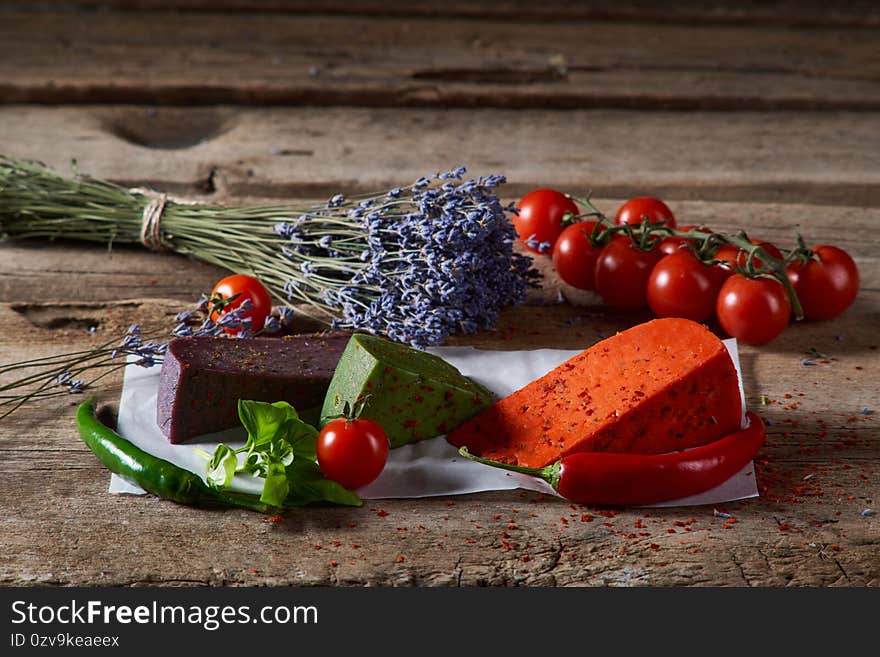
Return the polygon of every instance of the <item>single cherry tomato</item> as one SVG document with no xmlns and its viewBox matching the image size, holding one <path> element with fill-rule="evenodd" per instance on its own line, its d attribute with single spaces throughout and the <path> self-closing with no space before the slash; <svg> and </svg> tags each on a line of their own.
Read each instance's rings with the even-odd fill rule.
<svg viewBox="0 0 880 657">
<path fill-rule="evenodd" d="M 750 242 L 754 245 L 760 246 L 770 256 L 778 260 L 783 260 L 784 257 L 780 249 L 773 244 L 769 242 L 757 239 L 751 239 Z M 759 267 L 765 266 L 763 262 L 758 256 L 754 260 L 755 265 Z M 745 262 L 747 258 L 741 253 L 741 262 Z"/>
<path fill-rule="evenodd" d="M 578 215 L 578 208 L 572 200 L 560 192 L 550 189 L 538 189 L 528 193 L 518 202 L 518 215 L 514 215 L 513 222 L 519 238 L 528 249 L 536 253 L 550 254 L 564 228 L 563 217 L 568 213 L 574 216 Z"/>
<path fill-rule="evenodd" d="M 648 280 L 646 293 L 648 304 L 653 312 L 660 317 L 680 317 L 703 323 L 715 312 L 716 300 L 723 281 L 711 267 L 700 262 L 689 249 L 680 249 L 662 258 L 654 267 Z"/>
<path fill-rule="evenodd" d="M 384 469 L 389 451 L 389 443 L 386 433 L 378 422 L 367 418 L 348 419 L 340 418 L 331 421 L 323 427 L 319 433 L 316 449 L 319 466 L 325 476 L 350 489 L 357 489 L 374 481 Z"/>
<path fill-rule="evenodd" d="M 734 273 L 734 268 L 739 261 L 740 249 L 734 245 L 728 244 L 722 244 L 716 251 L 713 257 L 716 260 L 721 261 L 717 266 L 726 270 L 731 273 Z"/>
<path fill-rule="evenodd" d="M 716 266 L 730 274 L 735 272 L 734 266 L 737 265 L 744 267 L 747 263 L 748 257 L 747 253 L 736 246 L 731 244 L 724 244 L 718 248 L 714 257 L 717 260 L 724 261 Z M 755 239 L 751 239 L 750 242 L 755 245 L 760 246 L 772 257 L 780 260 L 783 259 L 783 254 L 776 246 L 769 242 Z M 754 257 L 753 264 L 759 268 L 763 268 L 765 264 L 760 257 Z"/>
<path fill-rule="evenodd" d="M 719 251 L 726 249 L 725 254 L 725 259 L 730 260 L 733 250 L 737 250 L 736 260 L 737 264 L 744 267 L 747 263 L 748 255 L 745 251 L 741 250 L 734 246 L 730 245 L 724 245 Z M 769 242 L 756 239 L 750 239 L 751 244 L 759 246 L 765 250 L 771 257 L 782 260 L 783 256 L 781 252 L 776 246 Z M 761 258 L 756 256 L 753 260 L 753 264 L 758 268 L 764 268 L 765 264 Z"/>
<path fill-rule="evenodd" d="M 724 244 L 718 248 L 713 257 L 716 260 L 720 261 L 719 264 L 714 265 L 713 268 L 716 273 L 723 281 L 735 273 L 735 267 L 739 261 L 740 251 L 738 247 L 728 244 Z"/>
<path fill-rule="evenodd" d="M 716 308 L 717 317 L 720 325 L 729 335 L 749 344 L 760 344 L 770 341 L 781 333 L 788 324 L 791 313 L 791 307 L 788 294 L 784 286 L 777 279 L 765 277 L 749 278 L 735 273 L 727 279 L 719 291 Z"/>
<path fill-rule="evenodd" d="M 663 222 L 667 227 L 676 228 L 676 222 L 671 209 L 661 200 L 650 197 L 636 197 L 629 200 L 620 207 L 616 215 L 615 222 L 619 225 L 629 224 L 633 225 L 641 223 L 646 217 L 649 223 L 658 223 Z"/>
<path fill-rule="evenodd" d="M 849 307 L 856 297 L 859 287 L 859 272 L 853 259 L 844 250 L 828 245 L 822 245 L 811 249 L 819 260 L 811 259 L 805 262 L 799 261 L 792 262 L 787 268 L 787 275 L 793 286 L 807 318 L 823 320 L 836 317 Z"/>
<path fill-rule="evenodd" d="M 655 248 L 649 251 L 644 251 L 635 246 L 629 238 L 620 237 L 613 240 L 602 249 L 596 261 L 595 282 L 597 292 L 608 305 L 618 308 L 634 309 L 647 305 L 646 290 L 647 282 L 652 270 L 664 254 Z"/>
<path fill-rule="evenodd" d="M 663 239 L 658 246 L 659 250 L 668 255 L 673 253 L 683 246 L 686 245 L 695 246 L 694 240 L 686 238 L 670 236 Z M 705 228 L 692 225 L 687 225 L 677 229 L 682 232 L 686 232 L 698 228 L 703 232 L 712 232 Z"/>
<path fill-rule="evenodd" d="M 248 299 L 251 303 L 251 308 L 241 314 L 242 319 L 251 318 L 251 331 L 257 331 L 263 328 L 265 321 L 272 309 L 272 302 L 270 294 L 264 285 L 256 278 L 241 274 L 234 274 L 220 280 L 214 287 L 211 294 L 211 298 L 219 297 L 223 299 L 236 298 L 226 303 L 220 311 L 213 311 L 210 318 L 216 322 L 221 316 L 239 307 Z M 239 332 L 241 328 L 226 328 L 226 333 L 235 334 Z"/>
<path fill-rule="evenodd" d="M 562 280 L 573 287 L 583 290 L 595 290 L 595 264 L 602 248 L 593 245 L 588 238 L 593 232 L 598 222 L 587 221 L 573 224 L 566 227 L 560 235 L 555 245 L 552 257 L 555 268 Z"/>
</svg>

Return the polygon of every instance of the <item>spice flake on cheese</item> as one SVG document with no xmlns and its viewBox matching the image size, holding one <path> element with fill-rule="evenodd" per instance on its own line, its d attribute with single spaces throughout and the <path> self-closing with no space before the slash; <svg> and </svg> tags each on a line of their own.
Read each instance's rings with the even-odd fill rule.
<svg viewBox="0 0 880 657">
<path fill-rule="evenodd" d="M 739 429 L 742 411 L 737 371 L 722 341 L 702 325 L 686 319 L 666 318 L 644 323 L 597 343 L 484 411 L 449 434 L 448 440 L 457 447 L 466 446 L 470 452 L 489 459 L 529 467 L 543 467 L 571 453 L 589 451 L 640 453 L 664 453 L 706 444 Z"/>
</svg>

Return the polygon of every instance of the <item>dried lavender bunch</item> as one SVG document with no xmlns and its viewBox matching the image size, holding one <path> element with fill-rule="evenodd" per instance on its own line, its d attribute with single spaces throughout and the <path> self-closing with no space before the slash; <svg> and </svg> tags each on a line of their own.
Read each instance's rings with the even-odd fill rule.
<svg viewBox="0 0 880 657">
<path fill-rule="evenodd" d="M 530 259 L 513 252 L 514 230 L 493 190 L 505 181 L 502 175 L 461 182 L 464 167 L 429 178 L 421 178 L 408 188 L 395 188 L 384 195 L 349 201 L 339 194 L 325 206 L 276 225 L 275 233 L 285 241 L 281 256 L 299 267 L 283 287 L 289 300 L 321 305 L 335 315 L 334 328 L 363 329 L 417 345 L 438 344 L 445 336 L 458 332 L 470 333 L 495 324 L 501 306 L 522 302 L 533 273 Z"/>
<path fill-rule="evenodd" d="M 384 194 L 350 198 L 336 194 L 326 205 L 304 210 L 282 206 L 231 208 L 173 202 L 160 195 L 131 190 L 81 176 L 67 179 L 39 164 L 0 157 L 0 238 L 65 238 L 104 242 L 140 242 L 152 248 L 169 250 L 259 278 L 276 297 L 298 304 L 304 313 L 338 328 L 365 330 L 419 346 L 437 344 L 450 334 L 472 332 L 495 325 L 501 306 L 520 303 L 537 275 L 527 257 L 513 252 L 515 231 L 494 191 L 506 180 L 496 175 L 463 182 L 464 167 L 419 180 L 409 187 L 393 189 Z"/>
</svg>

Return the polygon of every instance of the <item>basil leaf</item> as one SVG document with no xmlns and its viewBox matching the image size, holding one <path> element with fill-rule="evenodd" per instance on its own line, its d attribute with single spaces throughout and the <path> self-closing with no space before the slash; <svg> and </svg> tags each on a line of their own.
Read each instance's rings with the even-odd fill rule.
<svg viewBox="0 0 880 657">
<path fill-rule="evenodd" d="M 321 471 L 317 463 L 308 459 L 296 458 L 286 469 L 289 491 L 284 504 L 291 506 L 299 506 L 317 502 L 328 502 L 342 505 L 361 506 L 363 503 L 357 494 L 338 483 L 326 478 Z"/>
<path fill-rule="evenodd" d="M 206 467 L 206 479 L 208 484 L 216 488 L 222 488 L 228 486 L 232 481 L 236 471 L 238 463 L 235 451 L 231 448 L 224 444 L 219 444 Z"/>
<path fill-rule="evenodd" d="M 284 423 L 289 420 L 298 420 L 299 416 L 295 409 L 285 401 L 270 403 L 248 400 L 238 400 L 238 410 L 240 421 L 248 433 L 247 447 L 249 452 L 258 451 L 270 445 L 272 440 Z"/>
<path fill-rule="evenodd" d="M 284 424 L 279 432 L 289 444 L 294 454 L 298 457 L 300 457 L 313 461 L 317 460 L 316 448 L 318 433 L 317 429 L 299 419 L 288 419 Z"/>
<path fill-rule="evenodd" d="M 293 462 L 295 454 L 291 444 L 283 438 L 276 436 L 273 440 L 268 454 L 269 458 L 280 463 L 285 466 L 289 465 Z"/>
<path fill-rule="evenodd" d="M 289 484 L 285 466 L 279 461 L 269 458 L 267 461 L 267 472 L 264 487 L 260 499 L 261 502 L 277 507 L 281 507 L 285 505 L 285 501 L 289 494 Z"/>
<path fill-rule="evenodd" d="M 241 468 L 242 471 L 247 472 L 259 477 L 265 477 L 266 473 L 266 467 L 263 461 L 263 453 L 254 452 L 247 454 L 244 463 Z"/>
</svg>

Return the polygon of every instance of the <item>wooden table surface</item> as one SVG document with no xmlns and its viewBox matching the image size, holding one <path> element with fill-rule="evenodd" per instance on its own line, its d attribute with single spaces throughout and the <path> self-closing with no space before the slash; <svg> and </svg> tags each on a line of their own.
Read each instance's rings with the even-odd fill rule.
<svg viewBox="0 0 880 657">
<path fill-rule="evenodd" d="M 611 214 L 626 197 L 648 193 L 666 199 L 682 223 L 706 223 L 716 230 L 741 229 L 789 247 L 799 229 L 810 243 L 834 243 L 854 254 L 863 285 L 854 306 L 836 320 L 795 324 L 767 346 L 741 348 L 747 400 L 770 422 L 767 443 L 755 463 L 761 498 L 706 507 L 659 509 L 587 508 L 521 491 L 418 500 L 370 501 L 363 508 L 291 510 L 281 522 L 238 510 L 199 510 L 148 497 L 108 495 L 109 475 L 76 436 L 71 400 L 29 406 L 0 423 L 0 583 L 11 585 L 607 585 L 860 586 L 880 584 L 878 505 L 880 386 L 880 64 L 877 35 L 880 13 L 871 2 L 685 2 L 661 12 L 647 2 L 397 2 L 325 3 L 319 12 L 296 0 L 271 0 L 254 13 L 243 0 L 156 0 L 30 4 L 21 0 L 0 6 L 0 153 L 38 159 L 66 171 L 74 158 L 80 171 L 128 185 L 143 185 L 212 203 L 299 202 L 341 192 L 380 190 L 462 163 L 474 174 L 505 173 L 507 201 L 538 185 L 579 193 L 593 189 L 599 206 Z M 0 363 L 86 346 L 134 322 L 161 323 L 212 286 L 222 271 L 177 256 L 72 243 L 2 243 L 0 247 Z M 488 348 L 586 347 L 608 333 L 646 319 L 647 313 L 611 313 L 588 295 L 571 293 L 542 262 L 548 277 L 527 305 L 505 310 L 497 329 L 450 341 Z M 118 404 L 119 377 L 98 390 L 102 404 Z M 826 355 L 813 367 L 801 364 L 812 348 Z"/>
</svg>

